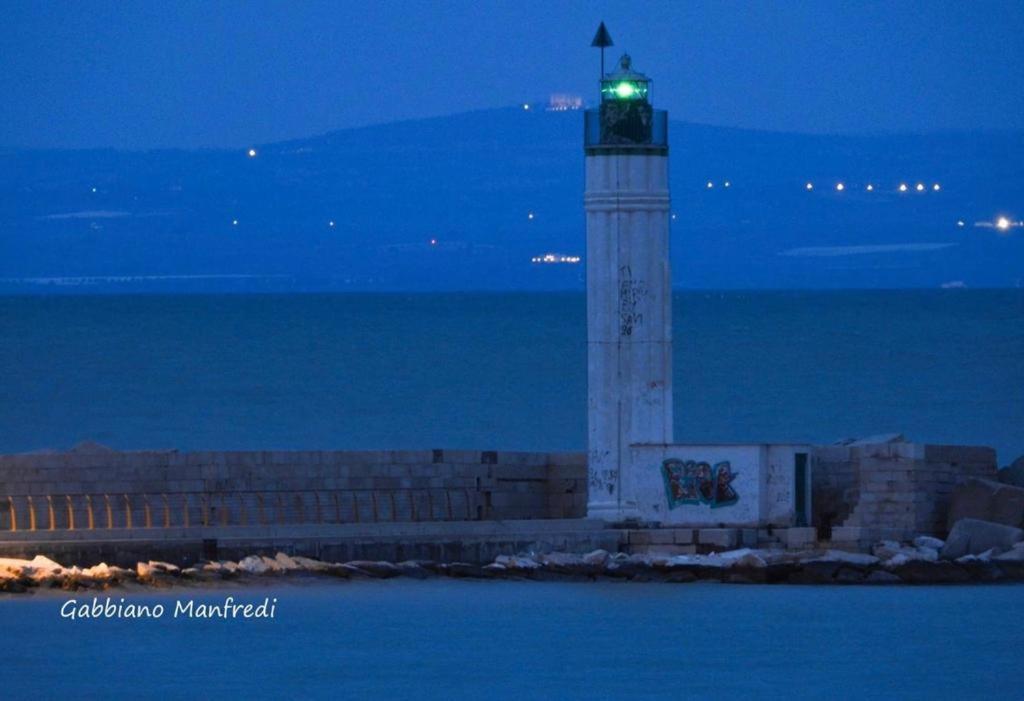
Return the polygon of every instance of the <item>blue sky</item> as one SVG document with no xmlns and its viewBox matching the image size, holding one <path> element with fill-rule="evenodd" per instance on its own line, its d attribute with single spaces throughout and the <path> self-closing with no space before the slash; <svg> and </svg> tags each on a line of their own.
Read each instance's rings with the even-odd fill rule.
<svg viewBox="0 0 1024 701">
<path fill-rule="evenodd" d="M 653 100 L 676 118 L 726 126 L 827 133 L 1024 127 L 1024 94 L 1019 85 L 1024 54 L 1024 2 L 523 2 L 111 2 L 34 2 L 6 2 L 0 36 L 0 147 L 233 147 L 319 133 L 339 128 L 512 104 L 558 92 L 594 94 L 598 53 L 588 45 L 599 20 L 605 20 L 616 43 L 610 59 L 627 49 L 638 68 L 654 77 Z"/>
</svg>

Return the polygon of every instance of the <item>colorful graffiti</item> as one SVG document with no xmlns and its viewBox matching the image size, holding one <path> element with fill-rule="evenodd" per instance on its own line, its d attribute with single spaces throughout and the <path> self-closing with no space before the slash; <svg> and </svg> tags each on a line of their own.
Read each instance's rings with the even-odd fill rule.
<svg viewBox="0 0 1024 701">
<path fill-rule="evenodd" d="M 671 458 L 663 461 L 662 472 L 669 508 L 673 509 L 681 505 L 707 504 L 714 508 L 730 506 L 738 502 L 739 496 L 732 484 L 738 473 L 734 473 L 728 461 L 717 463 L 713 466 L 706 462 L 688 461 Z"/>
</svg>

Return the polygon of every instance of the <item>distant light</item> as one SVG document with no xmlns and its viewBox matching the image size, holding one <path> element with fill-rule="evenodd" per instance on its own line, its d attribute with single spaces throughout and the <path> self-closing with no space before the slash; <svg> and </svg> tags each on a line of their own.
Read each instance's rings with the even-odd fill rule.
<svg viewBox="0 0 1024 701">
<path fill-rule="evenodd" d="M 1010 220 L 1006 217 L 999 217 L 997 220 L 995 225 L 998 230 L 1005 231 L 1010 228 L 1011 224 Z"/>
<path fill-rule="evenodd" d="M 522 108 L 525 111 L 529 111 L 530 109 L 530 105 L 527 103 L 523 103 Z"/>
<path fill-rule="evenodd" d="M 532 211 L 530 212 L 529 212 L 527 216 L 528 220 L 533 220 L 535 217 L 534 213 Z"/>
<path fill-rule="evenodd" d="M 676 220 L 677 216 L 674 212 L 671 216 L 672 221 L 673 220 Z"/>
<path fill-rule="evenodd" d="M 256 157 L 257 153 L 256 149 L 252 148 L 250 148 L 247 153 L 250 158 Z"/>
<path fill-rule="evenodd" d="M 965 226 L 965 222 L 962 220 L 958 220 L 957 222 L 957 226 L 959 227 L 963 227 Z"/>
<path fill-rule="evenodd" d="M 921 192 L 925 190 L 925 187 L 923 183 L 918 183 L 915 188 L 918 192 Z"/>
<path fill-rule="evenodd" d="M 836 190 L 841 192 L 845 189 L 845 185 L 841 182 L 836 184 L 835 188 Z"/>
<path fill-rule="evenodd" d="M 628 82 L 621 82 L 613 89 L 618 97 L 623 99 L 631 97 L 634 94 L 635 90 L 634 86 Z"/>
<path fill-rule="evenodd" d="M 335 225 L 335 221 L 332 220 L 328 222 L 328 226 L 330 227 L 334 227 Z"/>
<path fill-rule="evenodd" d="M 870 192 L 871 190 L 872 192 L 874 188 L 873 184 L 869 184 L 866 186 L 866 190 Z"/>
<path fill-rule="evenodd" d="M 438 242 L 436 238 L 431 238 L 429 242 L 430 245 L 432 246 L 436 246 Z"/>
<path fill-rule="evenodd" d="M 906 192 L 908 188 L 906 184 L 902 182 L 899 186 L 899 191 L 902 192 Z"/>
<path fill-rule="evenodd" d="M 235 226 L 237 226 L 239 222 L 238 221 L 237 219 L 233 219 L 232 221 L 232 225 Z"/>
<path fill-rule="evenodd" d="M 713 182 L 709 181 L 705 184 L 708 189 L 712 189 L 714 185 L 713 186 Z"/>
<path fill-rule="evenodd" d="M 938 191 L 941 189 L 939 184 L 938 183 L 934 183 L 932 187 L 933 191 Z"/>
<path fill-rule="evenodd" d="M 91 190 L 92 193 L 97 193 L 97 189 L 96 187 L 92 187 Z"/>
<path fill-rule="evenodd" d="M 805 186 L 806 190 L 810 191 L 813 190 L 814 185 L 810 182 L 807 182 Z"/>
<path fill-rule="evenodd" d="M 552 253 L 549 253 L 538 256 L 531 257 L 531 262 L 535 264 L 578 264 L 581 260 L 580 256 L 574 255 L 568 255 Z"/>
<path fill-rule="evenodd" d="M 724 183 L 724 187 L 727 188 L 729 188 L 731 184 L 730 181 L 725 181 Z"/>
</svg>

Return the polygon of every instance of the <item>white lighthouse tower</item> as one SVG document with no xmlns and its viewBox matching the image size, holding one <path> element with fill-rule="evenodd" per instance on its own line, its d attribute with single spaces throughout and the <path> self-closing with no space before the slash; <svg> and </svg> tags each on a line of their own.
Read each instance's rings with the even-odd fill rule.
<svg viewBox="0 0 1024 701">
<path fill-rule="evenodd" d="M 585 202 L 587 237 L 588 393 L 588 453 L 589 487 L 588 516 L 615 522 L 644 516 L 635 499 L 631 445 L 667 445 L 673 441 L 671 298 L 669 251 L 670 201 L 668 175 L 667 112 L 651 108 L 649 79 L 632 68 L 630 57 L 624 54 L 612 73 L 601 73 L 601 107 L 585 112 Z M 611 43 L 602 25 L 594 44 L 603 47 Z"/>
</svg>

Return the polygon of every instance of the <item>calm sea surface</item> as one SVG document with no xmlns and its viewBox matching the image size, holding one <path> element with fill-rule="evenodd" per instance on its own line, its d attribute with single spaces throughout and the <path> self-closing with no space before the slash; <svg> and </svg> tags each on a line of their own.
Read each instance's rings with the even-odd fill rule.
<svg viewBox="0 0 1024 701">
<path fill-rule="evenodd" d="M 1 297 L 0 308 L 0 452 L 67 447 L 87 438 L 119 448 L 448 448 L 580 450 L 585 446 L 586 414 L 585 304 L 582 294 Z M 900 292 L 678 293 L 674 299 L 676 434 L 678 441 L 831 441 L 898 430 L 917 441 L 982 444 L 997 447 L 1003 465 L 1024 453 L 1024 291 L 955 291 Z"/>
<path fill-rule="evenodd" d="M 320 584 L 230 591 L 248 602 L 276 596 L 276 619 L 253 621 L 171 619 L 175 598 L 222 601 L 227 593 L 178 589 L 155 596 L 130 596 L 130 602 L 163 603 L 169 610 L 161 620 L 64 620 L 58 617 L 62 599 L 52 595 L 0 601 L 4 647 L 0 675 L 3 698 L 149 698 L 174 699 L 286 698 L 533 699 L 1020 699 L 1024 685 L 1024 646 L 1019 622 L 1024 614 L 1024 586 L 874 587 L 828 587 L 447 581 Z"/>
</svg>

